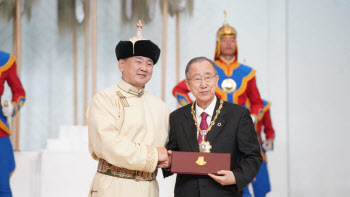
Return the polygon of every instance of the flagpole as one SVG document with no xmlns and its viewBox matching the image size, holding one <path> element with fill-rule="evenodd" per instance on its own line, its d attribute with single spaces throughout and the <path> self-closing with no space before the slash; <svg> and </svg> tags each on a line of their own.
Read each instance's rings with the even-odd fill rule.
<svg viewBox="0 0 350 197">
<path fill-rule="evenodd" d="M 16 57 L 17 52 L 16 48 L 17 30 L 16 25 L 17 27 L 16 11 L 16 7 L 14 7 L 13 18 L 13 31 L 12 48 L 12 54 Z M 16 140 L 16 136 L 15 131 L 16 133 L 15 126 L 15 117 L 10 117 L 12 118 L 9 118 L 11 122 L 10 124 L 10 128 L 11 136 L 10 134 L 11 142 L 14 150 L 15 148 Z"/>
<path fill-rule="evenodd" d="M 179 30 L 180 32 L 179 27 L 179 11 L 176 11 L 176 84 L 178 84 L 180 80 L 180 35 Z M 179 108 L 179 106 L 180 106 L 178 102 L 177 103 L 177 108 Z"/>
<path fill-rule="evenodd" d="M 74 125 L 77 125 L 78 123 L 78 106 L 77 108 L 78 100 L 78 94 L 77 75 L 77 38 L 76 25 L 74 25 L 73 28 L 73 67 L 74 91 Z"/>
<path fill-rule="evenodd" d="M 92 93 L 93 95 L 96 93 L 97 79 L 97 2 L 96 0 L 92 0 Z"/>
<path fill-rule="evenodd" d="M 16 0 L 16 58 L 17 74 L 20 79 L 21 71 L 21 0 Z M 18 111 L 15 117 L 16 117 L 16 142 L 15 151 L 19 151 L 20 135 L 20 112 Z"/>
<path fill-rule="evenodd" d="M 168 0 L 164 0 L 163 5 L 163 34 L 162 51 L 163 49 L 162 56 L 162 100 L 165 101 L 165 96 L 166 78 L 166 55 L 167 37 L 167 25 L 168 7 Z"/>
<path fill-rule="evenodd" d="M 85 0 L 84 9 L 85 16 L 84 23 L 85 41 L 84 61 L 84 103 L 83 124 L 86 125 L 87 121 L 85 116 L 86 110 L 87 112 L 88 92 L 88 68 L 89 50 L 89 0 Z"/>
</svg>

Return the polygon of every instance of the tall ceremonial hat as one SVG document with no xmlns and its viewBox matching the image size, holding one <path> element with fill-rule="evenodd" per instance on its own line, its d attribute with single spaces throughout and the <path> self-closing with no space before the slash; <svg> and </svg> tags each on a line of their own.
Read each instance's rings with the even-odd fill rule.
<svg viewBox="0 0 350 197">
<path fill-rule="evenodd" d="M 230 26 L 227 21 L 226 15 L 226 11 L 224 11 L 224 22 L 223 26 L 218 29 L 216 36 L 216 45 L 214 61 L 215 60 L 219 59 L 221 53 L 220 48 L 221 42 L 221 38 L 224 36 L 233 36 L 236 40 L 237 34 L 237 32 L 234 27 Z M 238 48 L 236 43 L 236 48 L 235 53 L 236 61 L 238 57 Z"/>
<path fill-rule="evenodd" d="M 143 24 L 142 24 L 141 20 L 139 20 L 136 26 L 137 26 L 136 36 L 131 38 L 130 37 L 128 41 L 120 41 L 117 45 L 115 49 L 115 52 L 118 60 L 127 58 L 135 56 L 142 56 L 147 57 L 153 60 L 153 63 L 156 64 L 159 58 L 160 54 L 160 48 L 150 40 L 148 40 L 143 37 L 142 28 Z"/>
</svg>

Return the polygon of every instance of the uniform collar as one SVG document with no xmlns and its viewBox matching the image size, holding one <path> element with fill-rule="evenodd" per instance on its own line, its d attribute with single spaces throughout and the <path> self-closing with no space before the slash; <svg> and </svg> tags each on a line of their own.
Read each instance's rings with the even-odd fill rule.
<svg viewBox="0 0 350 197">
<path fill-rule="evenodd" d="M 118 85 L 119 88 L 125 92 L 136 96 L 139 97 L 141 97 L 144 93 L 144 86 L 142 89 L 138 89 L 138 88 L 128 83 L 122 79 L 121 79 Z"/>
<path fill-rule="evenodd" d="M 226 61 L 225 59 L 220 56 L 220 58 L 219 56 L 220 60 L 228 65 L 229 65 L 236 60 L 236 59 L 235 55 L 230 61 Z"/>
</svg>

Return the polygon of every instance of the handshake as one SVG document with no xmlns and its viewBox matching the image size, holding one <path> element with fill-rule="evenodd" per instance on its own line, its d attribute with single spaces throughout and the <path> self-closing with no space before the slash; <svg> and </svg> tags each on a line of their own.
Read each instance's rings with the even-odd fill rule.
<svg viewBox="0 0 350 197">
<path fill-rule="evenodd" d="M 171 162 L 172 152 L 171 150 L 168 150 L 164 147 L 157 147 L 158 157 L 158 161 L 157 168 L 169 168 L 171 166 Z"/>
</svg>

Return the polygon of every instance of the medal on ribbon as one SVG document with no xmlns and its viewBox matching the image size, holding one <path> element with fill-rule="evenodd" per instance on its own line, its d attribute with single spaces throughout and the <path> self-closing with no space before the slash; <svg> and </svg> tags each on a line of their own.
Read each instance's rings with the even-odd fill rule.
<svg viewBox="0 0 350 197">
<path fill-rule="evenodd" d="M 209 142 L 204 140 L 206 135 L 209 133 L 213 125 L 215 125 L 215 122 L 218 116 L 219 115 L 223 105 L 223 100 L 220 100 L 220 105 L 218 109 L 216 112 L 214 119 L 211 121 L 210 125 L 207 130 L 201 130 L 199 126 L 198 125 L 197 120 L 195 114 L 194 107 L 194 103 L 192 103 L 191 109 L 191 113 L 193 116 L 194 121 L 198 131 L 199 131 L 202 136 L 202 140 L 200 144 L 199 142 L 199 151 L 205 153 L 210 153 L 210 151 L 212 148 L 212 147 Z"/>
</svg>

